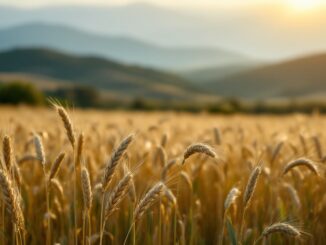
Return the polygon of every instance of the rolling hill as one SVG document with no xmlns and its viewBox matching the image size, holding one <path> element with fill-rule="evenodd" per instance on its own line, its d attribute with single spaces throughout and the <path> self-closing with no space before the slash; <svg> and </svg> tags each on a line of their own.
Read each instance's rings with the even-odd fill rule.
<svg viewBox="0 0 326 245">
<path fill-rule="evenodd" d="M 209 67 L 201 69 L 191 70 L 179 72 L 178 74 L 186 79 L 195 83 L 204 83 L 209 82 L 214 80 L 218 80 L 241 72 L 248 71 L 257 67 L 261 67 L 264 63 L 256 62 L 251 61 L 253 62 L 249 62 L 238 64 L 223 65 L 215 67 Z"/>
<path fill-rule="evenodd" d="M 165 47 L 151 44 L 130 38 L 115 36 L 111 36 L 92 34 L 69 27 L 57 25 L 45 24 L 34 24 L 36 23 L 17 26 L 0 30 L 0 51 L 8 50 L 19 47 L 22 48 L 39 47 L 48 48 L 81 55 L 92 55 L 115 60 L 121 63 L 131 64 L 167 70 L 173 70 L 196 69 L 209 66 L 229 64 L 247 60 L 247 58 L 239 54 L 215 48 L 191 48 Z"/>
<path fill-rule="evenodd" d="M 326 93 L 326 53 L 324 54 L 320 54 L 312 55 L 291 60 L 254 69 L 242 72 L 220 79 L 215 80 L 207 83 L 205 85 L 220 95 L 225 96 L 259 99 L 274 98 L 295 97 L 312 96 L 315 94 L 319 94 Z"/>
<path fill-rule="evenodd" d="M 0 72 L 9 74 L 22 73 L 42 77 L 43 80 L 55 81 L 59 83 L 64 83 L 93 86 L 101 91 L 105 91 L 130 98 L 135 97 L 158 99 L 169 99 L 184 100 L 191 99 L 205 94 L 200 92 L 185 80 L 175 75 L 150 69 L 133 66 L 124 65 L 104 59 L 90 56 L 81 57 L 62 53 L 56 51 L 45 49 L 17 49 L 0 53 Z"/>
<path fill-rule="evenodd" d="M 326 92 L 326 54 L 312 55 L 274 64 L 266 65 L 243 71 L 211 81 L 202 83 L 192 83 L 174 74 L 141 67 L 124 65 L 108 60 L 91 56 L 77 56 L 46 49 L 35 49 L 17 49 L 0 53 L 0 80 L 7 81 L 11 79 L 20 80 L 31 80 L 41 88 L 53 88 L 57 86 L 86 85 L 93 86 L 103 93 L 125 98 L 143 98 L 161 100 L 186 101 L 212 101 L 221 96 L 251 99 L 297 98 L 324 96 Z"/>
</svg>

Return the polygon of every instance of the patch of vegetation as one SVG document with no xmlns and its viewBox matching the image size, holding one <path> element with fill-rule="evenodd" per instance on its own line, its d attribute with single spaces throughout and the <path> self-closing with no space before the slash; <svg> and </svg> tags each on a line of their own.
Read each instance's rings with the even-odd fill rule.
<svg viewBox="0 0 326 245">
<path fill-rule="evenodd" d="M 32 105 L 40 105 L 44 104 L 45 101 L 43 93 L 36 88 L 36 87 L 29 83 L 24 83 L 17 81 L 9 83 L 2 83 L 0 86 L 0 103 L 5 104 L 20 104 L 22 103 Z"/>
<path fill-rule="evenodd" d="M 191 103 L 187 101 L 164 100 L 158 99 L 157 100 L 139 97 L 130 100 L 126 100 L 114 98 L 105 98 L 101 97 L 99 91 L 92 87 L 83 85 L 67 87 L 60 87 L 55 90 L 41 91 L 32 84 L 25 82 L 16 81 L 14 82 L 2 83 L 0 86 L 0 104 L 13 104 L 44 105 L 47 97 L 54 98 L 64 104 L 68 104 L 75 107 L 88 108 L 117 109 L 136 111 L 168 111 L 170 110 L 191 112 L 195 113 L 205 111 L 210 113 L 229 114 L 239 113 L 252 114 L 284 114 L 300 112 L 301 113 L 312 113 L 317 111 L 321 113 L 326 113 L 326 102 L 322 100 L 315 100 L 311 101 L 298 99 L 296 100 L 272 101 L 258 100 L 254 101 L 240 100 L 236 98 L 226 98 L 218 100 L 213 103 Z"/>
<path fill-rule="evenodd" d="M 89 107 L 98 107 L 100 106 L 100 102 L 99 97 L 100 97 L 99 92 L 95 89 L 89 86 L 75 86 L 73 87 L 63 88 L 59 88 L 56 90 L 47 92 L 47 96 L 48 95 L 55 98 L 59 100 L 66 101 L 70 104 L 74 105 L 75 106 L 84 108 Z"/>
</svg>

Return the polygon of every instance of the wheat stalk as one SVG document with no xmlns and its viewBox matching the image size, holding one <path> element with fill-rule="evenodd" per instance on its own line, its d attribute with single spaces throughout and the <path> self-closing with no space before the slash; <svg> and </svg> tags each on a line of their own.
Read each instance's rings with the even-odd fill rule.
<svg viewBox="0 0 326 245">
<path fill-rule="evenodd" d="M 303 153 L 306 154 L 308 153 L 307 145 L 306 141 L 305 136 L 300 133 L 299 137 L 302 148 L 303 149 Z"/>
<path fill-rule="evenodd" d="M 231 206 L 236 200 L 240 194 L 241 193 L 239 189 L 235 187 L 229 191 L 229 192 L 225 200 L 224 205 L 224 209 L 222 225 L 222 230 L 220 236 L 220 244 L 223 244 L 224 230 L 225 222 L 225 218 L 228 210 Z"/>
<path fill-rule="evenodd" d="M 114 152 L 105 168 L 101 183 L 102 185 L 102 199 L 101 203 L 100 224 L 100 245 L 102 245 L 103 233 L 103 231 L 105 223 L 103 224 L 104 201 L 105 197 L 105 193 L 107 190 L 110 184 L 112 179 L 115 172 L 115 170 L 121 158 L 126 151 L 128 147 L 132 141 L 134 136 L 133 135 L 129 135 L 124 139 L 122 141 L 118 147 Z"/>
<path fill-rule="evenodd" d="M 52 165 L 50 170 L 49 179 L 50 180 L 56 177 L 56 176 L 58 172 L 62 162 L 65 156 L 65 153 L 60 153 L 55 160 Z"/>
<path fill-rule="evenodd" d="M 247 183 L 244 194 L 243 199 L 244 208 L 245 207 L 247 207 L 252 197 L 255 190 L 258 179 L 261 173 L 261 168 L 262 167 L 259 166 L 255 167 L 253 171 L 252 171 Z"/>
<path fill-rule="evenodd" d="M 90 181 L 89 173 L 86 167 L 83 167 L 81 170 L 81 182 L 83 198 L 84 205 L 83 220 L 83 226 L 82 231 L 83 237 L 82 242 L 83 240 L 83 244 L 85 244 L 86 236 L 86 223 L 88 220 L 89 226 L 88 224 L 89 233 L 88 237 L 90 237 L 91 232 L 90 221 L 90 212 L 92 204 L 92 191 Z"/>
<path fill-rule="evenodd" d="M 276 223 L 272 225 L 264 229 L 264 230 L 261 235 L 266 237 L 272 234 L 277 233 L 281 233 L 289 236 L 298 237 L 301 235 L 301 231 L 293 226 L 287 223 Z"/>
<path fill-rule="evenodd" d="M 52 186 L 55 189 L 59 196 L 60 201 L 63 203 L 64 201 L 64 193 L 63 188 L 59 180 L 55 178 L 52 178 L 50 181 L 51 188 Z"/>
<path fill-rule="evenodd" d="M 104 223 L 101 219 L 101 223 L 100 240 L 100 244 L 102 244 L 103 238 L 103 232 L 105 227 L 106 221 L 113 212 L 118 209 L 118 207 L 120 203 L 125 197 L 128 193 L 128 190 L 132 183 L 133 176 L 130 172 L 126 172 L 128 173 L 122 178 L 118 184 L 112 191 L 108 201 L 105 208 L 104 221 Z M 101 218 L 102 216 L 102 210 L 101 212 Z"/>
<path fill-rule="evenodd" d="M 87 212 L 91 209 L 92 201 L 92 191 L 90 181 L 89 173 L 86 167 L 83 167 L 81 171 L 81 179 L 82 191 L 84 203 L 84 208 Z"/>
<path fill-rule="evenodd" d="M 17 188 L 21 187 L 22 181 L 22 177 L 20 169 L 18 165 L 16 164 L 18 163 L 12 162 L 12 168 L 11 166 L 12 172 L 12 179 L 13 177 L 15 181 L 14 185 L 15 183 Z"/>
<path fill-rule="evenodd" d="M 286 164 L 286 165 L 283 170 L 283 172 L 282 174 L 284 175 L 292 169 L 299 166 L 304 166 L 306 167 L 312 172 L 316 175 L 319 176 L 318 169 L 315 163 L 309 159 L 305 158 L 300 158 L 295 160 L 294 160 Z"/>
<path fill-rule="evenodd" d="M 158 146 L 154 155 L 154 157 L 153 162 L 155 167 L 157 164 L 157 163 L 162 167 L 164 167 L 166 164 L 166 154 L 163 147 L 162 146 Z"/>
<path fill-rule="evenodd" d="M 14 188 L 10 179 L 7 174 L 4 171 L 0 170 L 0 184 L 2 191 L 3 196 L 7 209 L 11 216 L 13 221 L 21 231 L 24 231 L 24 218 L 23 213 L 18 200 L 17 193 Z"/>
<path fill-rule="evenodd" d="M 118 147 L 114 152 L 111 157 L 104 171 L 104 173 L 102 179 L 102 191 L 104 192 L 107 190 L 112 178 L 115 171 L 117 164 L 118 166 L 119 161 L 123 155 L 126 151 L 129 145 L 132 141 L 133 139 L 133 135 L 129 135 L 122 141 Z"/>
<path fill-rule="evenodd" d="M 282 149 L 284 145 L 284 141 L 280 141 L 276 146 L 272 153 L 271 160 L 271 164 L 273 164 L 277 158 L 279 156 Z"/>
<path fill-rule="evenodd" d="M 227 211 L 235 201 L 237 199 L 241 192 L 240 191 L 238 188 L 235 187 L 231 189 L 226 198 L 224 204 L 224 210 Z"/>
<path fill-rule="evenodd" d="M 213 130 L 214 134 L 214 140 L 216 145 L 221 145 L 222 140 L 221 139 L 221 133 L 219 129 L 220 128 L 215 127 Z"/>
<path fill-rule="evenodd" d="M 161 145 L 160 143 L 161 147 L 165 147 L 167 143 L 168 139 L 168 134 L 166 133 L 164 133 L 161 139 Z"/>
<path fill-rule="evenodd" d="M 243 235 L 244 221 L 247 208 L 249 204 L 257 185 L 258 179 L 261 173 L 261 166 L 256 166 L 252 172 L 251 173 L 246 186 L 243 198 L 243 208 L 241 221 L 240 226 L 240 233 L 239 237 L 241 241 L 243 237 Z"/>
<path fill-rule="evenodd" d="M 68 138 L 70 142 L 72 147 L 74 148 L 75 144 L 75 137 L 73 127 L 73 125 L 68 114 L 64 108 L 56 105 L 55 107 L 56 107 L 57 112 L 59 115 L 63 123 L 66 130 L 66 133 Z"/>
<path fill-rule="evenodd" d="M 184 153 L 182 164 L 191 156 L 196 153 L 200 153 L 205 154 L 213 158 L 216 158 L 216 154 L 213 149 L 209 146 L 205 144 L 200 143 L 196 143 L 187 147 L 187 148 Z"/>
<path fill-rule="evenodd" d="M 322 148 L 321 143 L 318 136 L 313 136 L 315 137 L 312 137 L 316 150 L 319 160 L 322 159 L 323 155 L 323 151 Z"/>
<path fill-rule="evenodd" d="M 171 190 L 167 187 L 165 185 L 164 190 L 164 194 L 173 206 L 176 207 L 177 203 L 177 200 L 175 196 Z"/>
<path fill-rule="evenodd" d="M 46 240 L 46 244 L 49 245 L 51 244 L 51 220 L 50 213 L 51 215 L 50 208 L 50 199 L 49 195 L 50 195 L 48 188 L 48 184 L 49 184 L 47 177 L 46 165 L 46 161 L 43 144 L 40 136 L 36 134 L 35 136 L 34 134 L 34 141 L 35 149 L 37 157 L 41 163 L 43 168 L 44 177 L 45 183 L 45 194 L 46 198 L 47 216 L 47 221 L 48 221 L 47 225 Z"/>
<path fill-rule="evenodd" d="M 298 194 L 295 188 L 291 185 L 287 183 L 284 183 L 283 185 L 286 189 L 290 195 L 291 198 L 294 204 L 295 204 L 297 208 L 300 208 L 301 206 L 301 202 Z"/>
<path fill-rule="evenodd" d="M 81 163 L 81 159 L 84 145 L 84 136 L 81 132 L 81 134 L 79 134 L 77 142 L 76 152 L 75 165 L 78 168 L 79 167 Z"/>
<path fill-rule="evenodd" d="M 10 138 L 8 137 L 10 136 L 5 136 L 3 139 L 3 153 L 4 161 L 8 172 L 9 171 L 10 171 L 12 163 L 12 152 L 13 152 Z"/>
<path fill-rule="evenodd" d="M 118 209 L 118 206 L 128 193 L 128 191 L 132 183 L 133 175 L 129 172 L 125 174 L 125 175 L 119 182 L 117 186 L 113 189 L 108 199 L 105 210 L 105 219 L 107 219 L 114 211 Z"/>
<path fill-rule="evenodd" d="M 183 171 L 181 171 L 180 174 L 180 176 L 184 181 L 187 185 L 188 188 L 191 193 L 193 189 L 192 181 L 190 177 L 187 172 Z"/>
<path fill-rule="evenodd" d="M 35 147 L 36 155 L 38 159 L 41 163 L 43 166 L 44 167 L 46 163 L 45 155 L 44 150 L 44 149 L 41 138 L 39 135 L 35 135 L 34 138 L 34 143 Z"/>
<path fill-rule="evenodd" d="M 161 173 L 161 180 L 164 182 L 166 180 L 168 173 L 169 170 L 176 164 L 176 160 L 172 159 L 174 160 L 169 161 L 164 167 Z"/>
<path fill-rule="evenodd" d="M 153 186 L 145 195 L 140 201 L 136 207 L 134 211 L 134 219 L 135 221 L 139 220 L 148 209 L 157 201 L 161 194 L 165 185 L 164 186 L 163 182 L 159 182 Z"/>
</svg>

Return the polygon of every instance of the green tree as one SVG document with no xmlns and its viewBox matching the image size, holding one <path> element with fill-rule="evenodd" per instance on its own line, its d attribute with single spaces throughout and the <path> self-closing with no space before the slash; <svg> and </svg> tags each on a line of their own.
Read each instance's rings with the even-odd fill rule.
<svg viewBox="0 0 326 245">
<path fill-rule="evenodd" d="M 42 92 L 38 90 L 35 86 L 29 83 L 25 83 L 17 81 L 13 82 L 7 83 L 1 85 L 0 88 L 0 103 L 7 104 L 18 104 L 22 103 L 32 105 L 40 105 L 44 103 L 44 96 Z"/>
<path fill-rule="evenodd" d="M 53 91 L 49 91 L 47 94 L 56 98 L 60 100 L 62 100 L 66 101 L 70 104 L 72 104 L 79 107 L 95 107 L 99 105 L 99 99 L 100 95 L 98 91 L 94 88 L 89 86 L 74 86 L 72 87 L 68 87 L 58 88 L 57 90 Z"/>
</svg>

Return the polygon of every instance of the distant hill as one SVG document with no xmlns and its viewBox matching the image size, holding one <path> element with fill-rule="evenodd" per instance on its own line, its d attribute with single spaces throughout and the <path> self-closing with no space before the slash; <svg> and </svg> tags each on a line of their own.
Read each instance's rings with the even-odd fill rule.
<svg viewBox="0 0 326 245">
<path fill-rule="evenodd" d="M 221 79 L 231 75 L 250 70 L 254 68 L 259 67 L 263 65 L 263 63 L 255 62 L 257 63 L 251 62 L 247 62 L 245 63 L 237 64 L 223 65 L 219 66 L 193 70 L 183 71 L 179 72 L 178 74 L 186 79 L 196 83 L 203 83 Z"/>
<path fill-rule="evenodd" d="M 0 82 L 2 83 L 17 82 L 25 82 L 34 84 L 35 86 L 41 90 L 51 91 L 55 90 L 59 88 L 63 88 L 71 86 L 75 85 L 74 84 L 64 80 L 60 80 L 54 79 L 47 77 L 38 75 L 34 75 L 23 73 L 10 73 L 0 72 Z"/>
<path fill-rule="evenodd" d="M 223 65 L 247 60 L 247 58 L 239 54 L 223 50 L 212 48 L 185 48 L 163 47 L 154 45 L 131 38 L 112 36 L 102 36 L 85 32 L 72 28 L 58 25 L 44 24 L 28 24 L 0 30 L 0 51 L 2 51 L 19 47 L 23 48 L 38 47 L 54 49 L 81 55 L 92 55 L 111 59 L 128 64 L 135 64 L 143 66 L 168 70 L 173 70 L 196 69 L 209 66 L 219 65 Z"/>
<path fill-rule="evenodd" d="M 215 80 L 205 84 L 205 85 L 220 95 L 227 96 L 262 99 L 271 98 L 294 97 L 311 96 L 315 94 L 322 94 L 326 92 L 326 54 L 318 54 L 295 59 L 246 71 L 220 79 Z"/>
<path fill-rule="evenodd" d="M 83 85 L 90 85 L 100 90 L 101 92 L 106 91 L 130 98 L 135 97 L 157 99 L 177 99 L 175 100 L 193 99 L 197 96 L 204 95 L 204 93 L 199 92 L 185 80 L 175 75 L 150 69 L 133 66 L 122 65 L 105 59 L 88 56 L 89 57 L 81 57 L 70 55 L 47 49 L 17 49 L 0 53 L 0 72 L 5 73 L 21 73 L 39 76 L 44 80 L 48 80 L 53 82 Z"/>
</svg>

